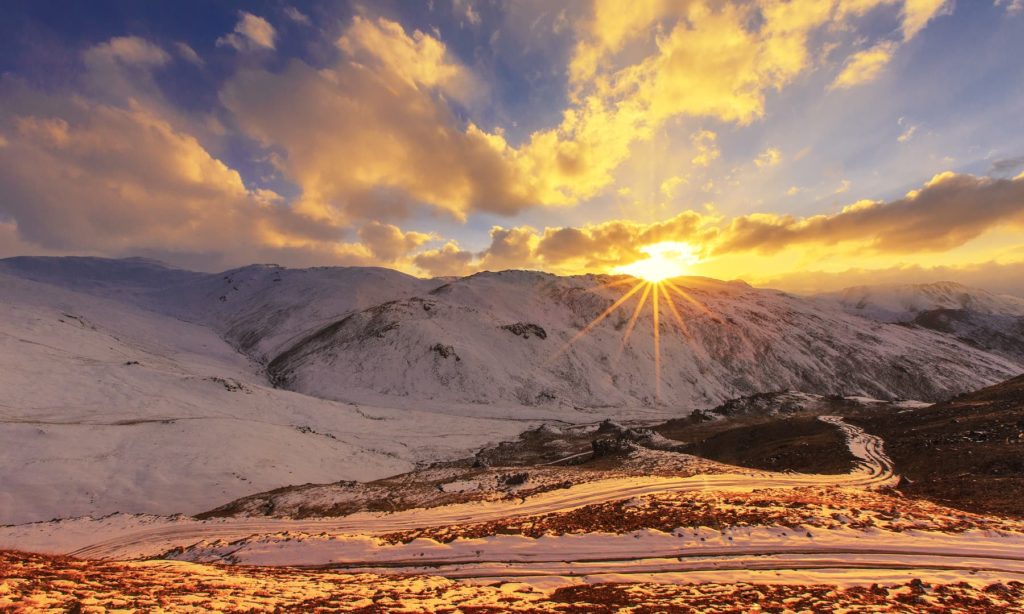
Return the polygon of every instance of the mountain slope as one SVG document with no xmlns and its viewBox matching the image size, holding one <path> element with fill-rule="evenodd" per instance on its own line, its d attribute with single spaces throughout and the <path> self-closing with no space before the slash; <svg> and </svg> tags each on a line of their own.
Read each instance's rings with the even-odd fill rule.
<svg viewBox="0 0 1024 614">
<path fill-rule="evenodd" d="M 938 309 L 961 310 L 982 314 L 1008 316 L 1024 316 L 1024 299 L 1014 296 L 994 294 L 985 290 L 970 287 L 954 282 L 936 282 L 923 284 L 899 284 L 850 287 L 837 292 L 818 295 L 822 298 L 838 303 L 850 313 L 883 322 L 907 322 L 912 320 L 920 313 Z"/>
<path fill-rule="evenodd" d="M 898 472 L 905 477 L 898 488 L 903 492 L 974 512 L 1024 517 L 1024 422 L 1024 375 L 996 385 L 956 397 L 946 402 L 910 411 L 892 412 L 883 407 L 852 420 L 870 432 L 883 437 L 887 453 L 893 458 Z"/>
<path fill-rule="evenodd" d="M 114 259 L 83 257 L 18 257 L 0 260 L 0 272 L 142 307 L 155 312 L 211 327 L 233 346 L 254 359 L 262 360 L 281 351 L 280 346 L 302 333 L 355 310 L 364 309 L 383 302 L 428 291 L 442 282 L 420 279 L 389 269 L 366 267 L 321 267 L 306 269 L 289 269 L 275 265 L 256 264 L 219 273 L 200 273 L 173 268 L 161 263 L 140 258 Z"/>
<path fill-rule="evenodd" d="M 463 455 L 492 440 L 515 437 L 523 423 L 491 419 L 441 416 L 417 411 L 346 405 L 268 387 L 261 373 L 210 329 L 128 305 L 0 273 L 0 524 L 109 512 L 195 513 L 252 492 L 298 483 L 381 478 L 411 469 L 418 462 Z"/>
<path fill-rule="evenodd" d="M 311 333 L 269 362 L 268 371 L 277 384 L 322 398 L 347 399 L 375 398 L 373 393 L 457 402 L 600 407 L 658 404 L 653 316 L 649 303 L 641 312 L 627 344 L 622 344 L 638 294 L 563 352 L 566 343 L 625 292 L 629 286 L 604 287 L 617 279 L 605 276 L 560 277 L 539 273 L 510 271 L 472 275 L 415 298 L 388 302 L 344 317 Z M 788 388 L 821 394 L 859 394 L 882 398 L 904 397 L 937 400 L 1015 375 L 1023 368 L 1020 362 L 973 348 L 939 332 L 871 321 L 846 314 L 835 306 L 770 290 L 755 289 L 742 283 L 687 278 L 676 280 L 692 301 L 673 295 L 683 325 L 676 321 L 663 300 L 659 327 L 662 363 L 661 402 L 684 408 L 707 407 L 736 396 Z"/>
</svg>

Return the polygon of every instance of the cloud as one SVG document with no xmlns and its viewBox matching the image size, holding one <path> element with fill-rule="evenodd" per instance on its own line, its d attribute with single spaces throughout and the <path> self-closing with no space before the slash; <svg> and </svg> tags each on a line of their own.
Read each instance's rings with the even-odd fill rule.
<svg viewBox="0 0 1024 614">
<path fill-rule="evenodd" d="M 949 0 L 906 0 L 903 9 L 903 21 L 902 28 L 905 40 L 909 40 L 924 28 L 933 18 L 951 13 L 953 9 L 953 2 Z"/>
<path fill-rule="evenodd" d="M 660 187 L 660 191 L 666 198 L 671 199 L 675 196 L 677 189 L 687 181 L 679 176 L 673 176 L 661 183 Z"/>
<path fill-rule="evenodd" d="M 274 191 L 246 186 L 238 172 L 210 153 L 197 138 L 163 116 L 159 109 L 134 100 L 120 106 L 55 92 L 40 92 L 14 79 L 0 79 L 0 130 L 7 144 L 0 148 L 0 221 L 13 226 L 20 243 L 53 253 L 79 252 L 109 255 L 160 254 L 173 259 L 190 254 L 212 267 L 272 260 L 301 265 L 329 263 L 368 264 L 376 259 L 364 245 L 340 241 L 345 229 L 328 224 L 316 223 L 296 214 Z"/>
<path fill-rule="evenodd" d="M 898 142 L 907 142 L 913 138 L 919 127 L 919 125 L 912 124 L 904 117 L 899 117 L 897 124 L 905 129 L 903 131 L 897 138 Z"/>
<path fill-rule="evenodd" d="M 594 3 L 591 12 L 574 24 L 577 39 L 568 68 L 571 104 L 558 127 L 535 132 L 513 157 L 523 176 L 534 179 L 536 195 L 547 204 L 571 204 L 596 196 L 612 183 L 613 173 L 631 154 L 633 144 L 651 139 L 668 121 L 680 118 L 708 118 L 744 126 L 764 116 L 766 93 L 783 88 L 814 65 L 814 53 L 832 38 L 838 38 L 874 7 L 896 4 L 900 5 L 899 25 L 909 39 L 942 9 L 934 0 L 797 0 L 790 2 L 762 0 L 740 3 L 724 3 L 699 0 L 622 2 L 601 0 Z M 834 87 L 845 87 L 875 77 L 894 52 L 897 43 L 883 42 L 851 59 Z M 708 162 L 710 157 L 696 155 L 697 164 Z"/>
<path fill-rule="evenodd" d="M 285 15 L 294 22 L 308 26 L 312 23 L 309 17 L 293 6 L 288 5 L 284 9 Z"/>
<path fill-rule="evenodd" d="M 707 130 L 702 130 L 691 135 L 691 142 L 695 148 L 696 152 L 691 161 L 695 166 L 709 166 L 709 164 L 720 156 L 720 152 L 717 146 L 717 133 Z"/>
<path fill-rule="evenodd" d="M 510 215 L 532 204 L 530 184 L 506 159 L 507 146 L 500 136 L 487 134 L 471 123 L 464 129 L 446 102 L 445 95 L 459 95 L 465 85 L 473 81 L 466 68 L 450 57 L 441 41 L 419 31 L 407 35 L 397 22 L 356 17 L 337 45 L 345 55 L 335 66 L 317 69 L 295 59 L 280 70 L 247 69 L 239 72 L 221 88 L 220 98 L 243 132 L 273 151 L 281 151 L 279 170 L 303 191 L 294 206 L 307 217 L 345 224 L 362 219 L 401 219 L 420 206 L 462 220 L 477 210 Z"/>
<path fill-rule="evenodd" d="M 785 274 L 759 282 L 758 285 L 807 294 L 835 291 L 859 285 L 914 284 L 954 281 L 968 286 L 987 289 L 993 292 L 1024 296 L 1024 261 L 1003 263 L 994 260 L 957 266 L 943 266 L 929 267 L 917 265 L 896 266 L 877 269 L 854 268 L 836 272 L 816 271 L 803 271 Z"/>
<path fill-rule="evenodd" d="M 995 0 L 995 5 L 998 6 L 1004 7 L 1007 14 L 1011 15 L 1016 15 L 1024 13 L 1024 0 Z"/>
<path fill-rule="evenodd" d="M 9 146 L 0 150 L 0 182 L 5 188 L 2 211 L 16 219 L 22 236 L 44 245 L 59 247 L 127 246 L 126 243 L 168 245 L 178 242 L 195 245 L 199 234 L 188 236 L 194 219 L 218 219 L 230 229 L 230 218 L 248 203 L 257 208 L 238 174 L 208 154 L 195 139 L 174 130 L 168 123 L 140 108 L 126 109 L 75 101 L 62 109 L 61 116 L 21 114 L 5 118 L 14 128 Z"/>
<path fill-rule="evenodd" d="M 992 161 L 988 174 L 1005 176 L 1012 175 L 1024 169 L 1024 156 L 996 159 Z"/>
<path fill-rule="evenodd" d="M 145 66 L 149 67 L 164 65 L 170 61 L 170 55 L 160 47 L 144 39 L 135 36 L 113 37 L 108 41 L 96 45 L 86 50 L 83 55 L 85 63 L 92 66 L 117 63 L 125 65 Z"/>
<path fill-rule="evenodd" d="M 173 44 L 177 53 L 182 59 L 196 66 L 203 66 L 205 63 L 195 50 L 185 42 L 178 41 Z"/>
<path fill-rule="evenodd" d="M 275 49 L 276 30 L 266 19 L 244 11 L 239 11 L 239 20 L 236 24 L 233 32 L 225 34 L 216 40 L 217 46 L 228 46 L 240 51 L 250 51 L 260 49 Z"/>
<path fill-rule="evenodd" d="M 888 202 L 863 201 L 844 208 L 840 213 L 802 218 L 764 214 L 754 214 L 733 219 L 723 232 L 722 239 L 716 247 L 717 254 L 751 250 L 769 253 L 800 244 L 831 245 L 846 241 L 858 242 L 871 251 L 889 253 L 905 253 L 948 250 L 962 245 L 997 226 L 1024 224 L 1024 176 L 1009 180 L 945 173 L 935 177 L 924 186 L 903 198 Z"/>
<path fill-rule="evenodd" d="M 432 239 L 431 235 L 414 231 L 404 232 L 396 226 L 375 221 L 370 221 L 359 230 L 358 235 L 362 242 L 376 258 L 383 262 L 394 262 L 404 257 L 424 243 Z"/>
<path fill-rule="evenodd" d="M 415 256 L 414 261 L 415 265 L 432 277 L 455 276 L 462 276 L 471 272 L 470 263 L 475 256 L 470 252 L 461 250 L 454 241 L 450 241 L 440 248 L 425 251 Z"/>
<path fill-rule="evenodd" d="M 755 165 L 759 168 L 769 167 L 778 165 L 781 161 L 781 152 L 775 148 L 768 148 L 759 154 L 754 161 Z"/>
<path fill-rule="evenodd" d="M 473 95 L 471 88 L 477 85 L 470 71 L 449 54 L 445 45 L 439 39 L 415 29 L 410 37 L 399 23 L 385 19 L 374 20 L 356 15 L 349 27 L 337 42 L 337 46 L 348 54 L 353 60 L 371 65 L 393 77 L 405 82 L 410 88 L 437 88 L 456 99 L 467 100 Z"/>
<path fill-rule="evenodd" d="M 527 226 L 512 228 L 493 227 L 491 233 L 491 245 L 472 259 L 466 259 L 463 264 L 472 270 L 506 268 L 530 268 L 565 273 L 579 273 L 598 270 L 602 271 L 643 258 L 643 246 L 666 241 L 689 241 L 698 246 L 709 242 L 718 231 L 712 226 L 717 219 L 692 211 L 687 211 L 660 222 L 644 223 L 628 220 L 615 220 L 576 227 L 547 227 L 542 232 Z"/>
<path fill-rule="evenodd" d="M 616 220 L 579 226 L 550 227 L 539 230 L 526 226 L 510 228 L 494 227 L 491 232 L 491 245 L 480 253 L 465 251 L 453 244 L 426 252 L 425 259 L 415 259 L 427 272 L 527 267 L 561 273 L 604 271 L 643 258 L 643 246 L 666 241 L 688 242 L 708 261 L 749 252 L 769 254 L 792 248 L 807 250 L 848 243 L 861 253 L 884 254 L 894 256 L 946 251 L 963 245 L 991 230 L 1024 225 L 1024 174 L 1012 180 L 943 173 L 906 197 L 888 202 L 860 201 L 844 207 L 839 213 L 806 218 L 760 213 L 725 219 L 713 214 L 686 211 L 661 222 L 643 223 L 630 220 Z M 788 287 L 795 285 L 794 278 L 787 281 Z"/>
<path fill-rule="evenodd" d="M 490 230 L 491 244 L 480 257 L 479 269 L 496 270 L 514 268 L 536 268 L 535 253 L 539 239 L 534 228 L 527 226 L 512 228 L 504 228 L 496 226 Z"/>
<path fill-rule="evenodd" d="M 452 8 L 454 13 L 461 16 L 467 22 L 472 26 L 476 26 L 480 25 L 482 20 L 473 3 L 472 0 L 452 0 Z"/>
<path fill-rule="evenodd" d="M 830 85 L 830 90 L 851 88 L 871 81 L 878 77 L 889 62 L 898 45 L 891 41 L 884 41 L 868 49 L 856 53 L 848 59 L 843 69 Z"/>
</svg>

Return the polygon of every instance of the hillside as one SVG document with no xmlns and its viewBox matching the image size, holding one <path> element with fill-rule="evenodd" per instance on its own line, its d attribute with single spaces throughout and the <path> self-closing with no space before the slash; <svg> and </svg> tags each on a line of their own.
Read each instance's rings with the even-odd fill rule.
<svg viewBox="0 0 1024 614">
<path fill-rule="evenodd" d="M 661 396 L 657 394 L 653 314 L 648 302 L 623 346 L 635 297 L 566 349 L 567 343 L 627 291 L 628 286 L 607 287 L 618 280 L 607 276 L 559 277 L 540 273 L 510 271 L 480 274 L 457 280 L 421 296 L 389 302 L 351 314 L 314 331 L 268 363 L 268 372 L 278 385 L 316 396 L 337 399 L 378 399 L 379 394 L 456 402 L 601 407 L 665 405 L 680 408 L 709 407 L 736 396 L 790 388 L 812 393 L 937 400 L 1009 377 L 1021 370 L 1021 362 L 975 348 L 941 332 L 872 321 L 847 314 L 832 305 L 738 283 L 685 277 L 675 282 L 691 300 L 672 294 L 681 322 L 674 318 L 665 300 L 661 301 L 659 331 L 662 361 Z"/>
<path fill-rule="evenodd" d="M 937 282 L 921 284 L 893 284 L 850 287 L 836 292 L 819 295 L 823 299 L 837 303 L 850 313 L 885 322 L 908 322 L 914 320 L 920 313 L 936 310 L 960 310 L 981 314 L 1001 316 L 1024 316 L 1024 298 L 999 294 L 953 282 Z"/>
<path fill-rule="evenodd" d="M 199 512 L 239 496 L 291 484 L 346 479 L 373 480 L 412 469 L 416 463 L 464 454 L 488 442 L 516 436 L 522 423 L 468 416 L 448 417 L 416 411 L 336 403 L 269 387 L 261 372 L 210 329 L 132 306 L 0 273 L 0 490 L 0 524 L 123 511 L 163 514 Z"/>
<path fill-rule="evenodd" d="M 288 269 L 272 265 L 253 265 L 213 275 L 181 271 L 148 261 L 77 258 L 22 258 L 0 261 L 0 270 L 128 303 L 210 328 L 235 348 L 264 367 L 272 384 L 319 398 L 400 406 L 448 407 L 453 403 L 545 407 L 550 409 L 660 407 L 686 411 L 754 393 L 788 389 L 820 394 L 840 394 L 936 401 L 1017 375 L 1024 359 L 1013 339 L 1016 319 L 990 335 L 986 318 L 1014 319 L 1011 298 L 977 293 L 957 303 L 977 307 L 954 325 L 900 325 L 853 316 L 843 304 L 703 278 L 679 278 L 674 283 L 683 293 L 664 291 L 660 305 L 661 382 L 656 377 L 652 301 L 648 300 L 630 331 L 630 318 L 641 294 L 633 296 L 569 347 L 568 342 L 631 288 L 626 278 L 597 275 L 567 277 L 524 271 L 482 273 L 460 279 L 423 280 L 382 268 L 340 268 Z M 943 305 L 958 289 L 941 283 L 926 294 Z"/>
</svg>

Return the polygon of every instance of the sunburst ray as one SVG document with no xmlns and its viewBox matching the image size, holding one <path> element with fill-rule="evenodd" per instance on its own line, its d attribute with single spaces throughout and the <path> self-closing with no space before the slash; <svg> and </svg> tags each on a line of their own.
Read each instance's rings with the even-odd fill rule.
<svg viewBox="0 0 1024 614">
<path fill-rule="evenodd" d="M 663 292 L 667 305 L 675 320 L 689 341 L 693 341 L 693 336 L 678 309 L 673 298 L 668 291 Z"/>
<path fill-rule="evenodd" d="M 566 351 L 575 343 L 587 334 L 602 321 L 617 309 L 644 286 L 646 282 L 639 281 L 636 285 L 602 312 L 583 328 L 578 332 L 544 363 L 548 364 Z"/>
<path fill-rule="evenodd" d="M 642 295 L 628 322 L 627 326 L 617 352 L 613 360 L 613 365 L 618 363 L 635 326 L 641 312 L 654 284 L 646 282 Z"/>
<path fill-rule="evenodd" d="M 660 284 L 653 284 L 653 300 L 652 304 L 654 331 L 655 382 L 655 397 L 658 402 L 661 398 L 661 355 L 660 338 L 659 293 Z"/>
<path fill-rule="evenodd" d="M 720 320 L 719 316 L 711 311 L 707 306 L 690 295 L 689 293 L 675 285 L 673 282 L 666 280 L 665 283 L 667 287 L 675 292 L 682 298 L 690 303 L 705 314 L 719 322 Z"/>
</svg>

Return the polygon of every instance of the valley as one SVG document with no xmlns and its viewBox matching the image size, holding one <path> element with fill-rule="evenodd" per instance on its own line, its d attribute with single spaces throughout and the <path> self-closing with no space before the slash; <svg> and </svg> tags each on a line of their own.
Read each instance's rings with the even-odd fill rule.
<svg viewBox="0 0 1024 614">
<path fill-rule="evenodd" d="M 907 299 L 858 314 L 826 296 L 801 297 L 731 282 L 681 278 L 680 321 L 624 307 L 621 315 L 600 316 L 629 290 L 621 280 L 598 275 L 569 278 L 519 271 L 426 281 L 376 269 L 294 270 L 263 266 L 207 276 L 144 261 L 0 260 L 1 460 L 5 469 L 0 497 L 1 605 L 56 603 L 54 578 L 81 573 L 78 561 L 97 561 L 72 598 L 84 608 L 177 599 L 156 585 L 198 582 L 218 609 L 241 611 L 264 602 L 238 588 L 257 581 L 270 598 L 301 608 L 336 602 L 342 594 L 365 606 L 428 610 L 424 586 L 446 601 L 497 612 L 508 604 L 552 608 L 569 593 L 604 612 L 627 592 L 654 607 L 676 598 L 704 604 L 686 588 L 696 583 L 773 594 L 792 603 L 820 598 L 823 585 L 835 599 L 864 604 L 879 597 L 1009 607 L 1024 603 L 1024 514 L 1016 503 L 1021 472 L 1013 464 L 1024 444 L 1019 357 L 1006 341 L 1007 322 L 1024 316 L 1016 302 L 989 295 L 960 303 L 990 333 L 968 343 L 963 329 L 924 325 L 925 314 L 946 314 L 948 286 L 915 296 L 911 315 L 891 317 Z"/>
</svg>

